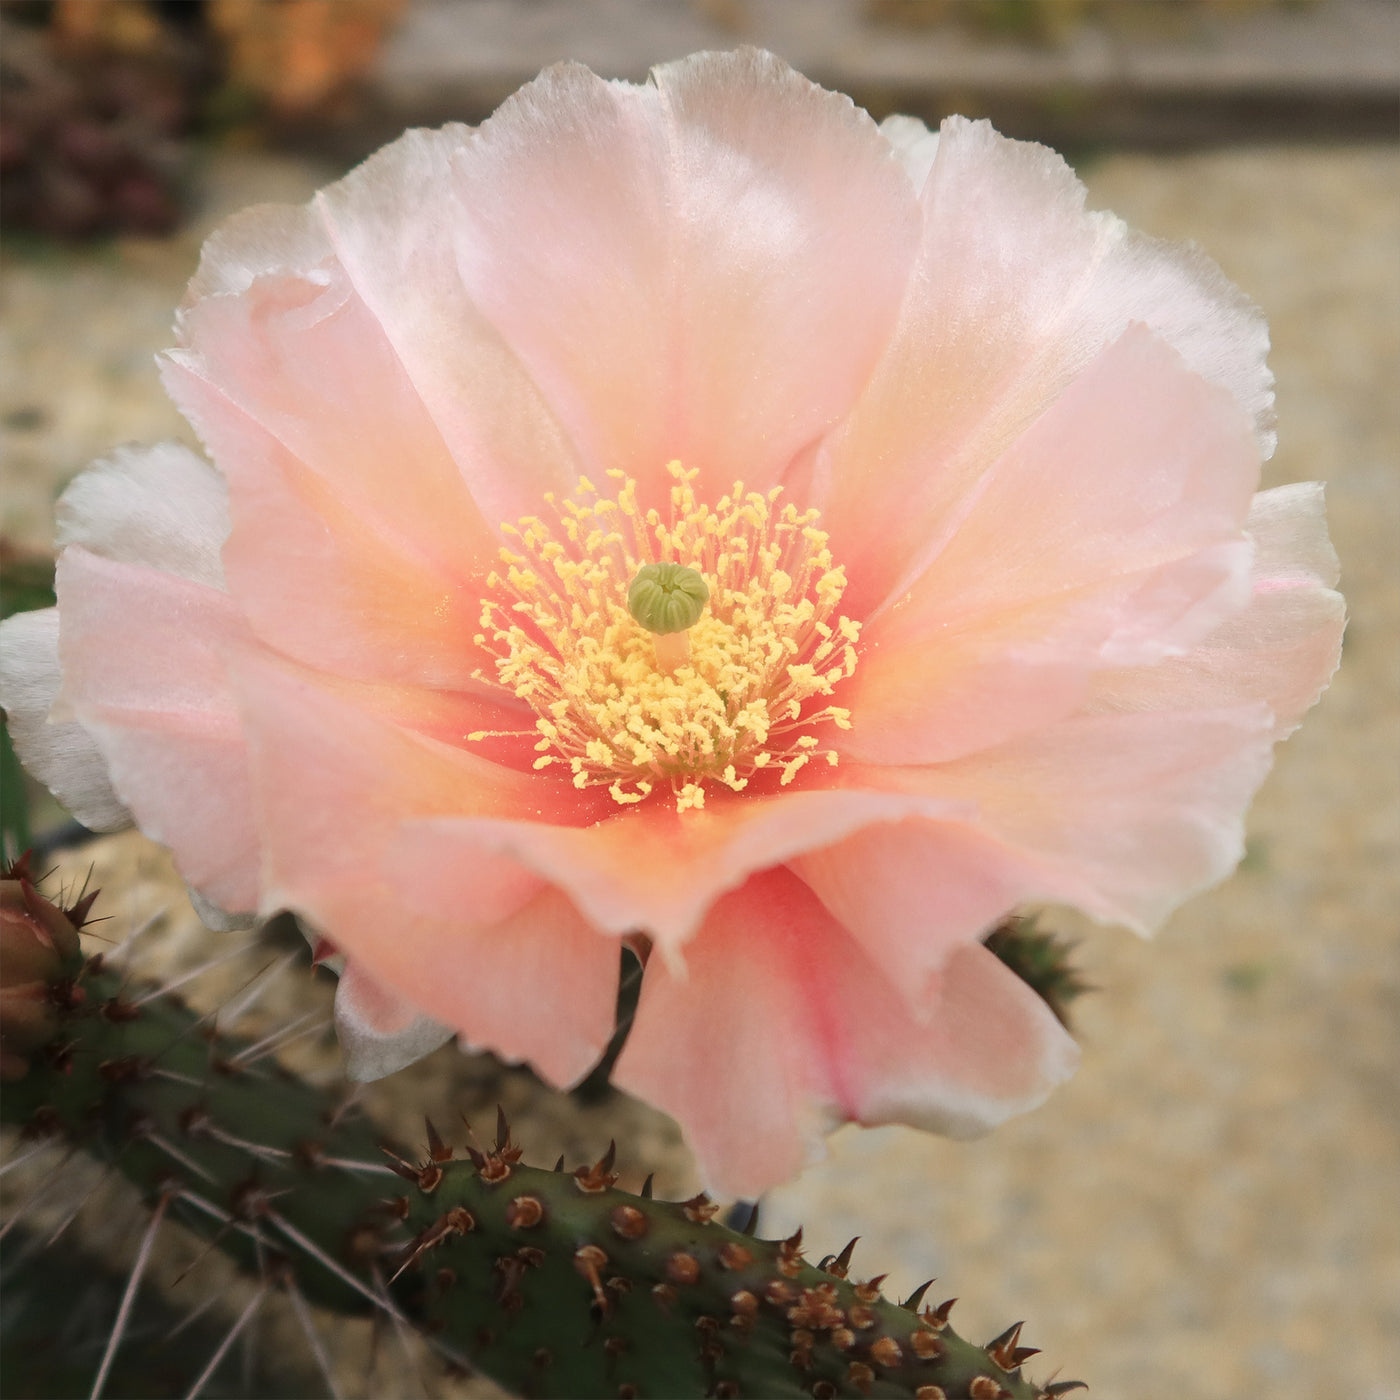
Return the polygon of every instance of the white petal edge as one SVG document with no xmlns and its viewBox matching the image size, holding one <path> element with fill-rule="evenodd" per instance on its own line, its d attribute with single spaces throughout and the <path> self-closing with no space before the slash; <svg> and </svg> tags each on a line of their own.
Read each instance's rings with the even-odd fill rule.
<svg viewBox="0 0 1400 1400">
<path fill-rule="evenodd" d="M 347 963 L 340 977 L 335 1000 L 335 1026 L 346 1063 L 347 1078 L 355 1082 L 370 1082 L 397 1072 L 434 1051 L 454 1035 L 454 1030 L 418 1012 L 416 1007 L 371 978 L 353 963 Z"/>
<path fill-rule="evenodd" d="M 221 549 L 230 529 L 226 487 L 218 472 L 190 449 L 172 441 L 149 447 L 126 446 L 99 460 L 72 481 L 57 506 L 57 542 L 60 548 L 76 543 L 107 559 L 155 568 L 215 588 L 224 589 Z"/>
<path fill-rule="evenodd" d="M 879 130 L 891 145 L 910 178 L 916 193 L 921 191 L 936 158 L 940 133 L 929 129 L 923 121 L 907 115 L 895 114 L 886 118 L 880 123 Z"/>
<path fill-rule="evenodd" d="M 193 909 L 203 925 L 212 931 L 224 933 L 250 930 L 257 922 L 256 911 L 230 911 L 208 898 L 187 882 L 186 887 Z"/>
<path fill-rule="evenodd" d="M 59 616 L 57 607 L 14 615 L 0 626 L 0 703 L 5 709 L 16 752 L 30 773 L 46 785 L 77 819 L 92 830 L 116 831 L 132 824 L 132 816 L 113 791 L 106 763 L 89 732 L 77 721 L 50 721 L 50 712 L 60 690 L 62 678 L 58 652 Z"/>
</svg>

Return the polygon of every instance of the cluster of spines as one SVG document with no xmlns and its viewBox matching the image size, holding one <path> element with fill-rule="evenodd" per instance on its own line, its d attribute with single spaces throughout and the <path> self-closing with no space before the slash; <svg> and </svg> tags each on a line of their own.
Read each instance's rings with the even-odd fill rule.
<svg viewBox="0 0 1400 1400">
<path fill-rule="evenodd" d="M 430 1123 L 421 1163 L 389 1149 L 386 1166 L 372 1129 L 238 1040 L 215 1031 L 172 996 L 130 994 L 96 956 L 52 984 L 61 1031 L 30 1059 L 30 1073 L 4 1095 L 4 1117 L 35 1137 L 60 1136 L 102 1155 L 138 1184 L 154 1207 L 132 1288 L 164 1219 L 180 1218 L 259 1279 L 259 1295 L 283 1288 L 305 1317 L 305 1297 L 340 1311 L 382 1310 L 419 1327 L 450 1357 L 468 1362 L 525 1395 L 918 1396 L 925 1400 L 1045 1400 L 1077 1388 L 1072 1381 L 1037 1390 L 1022 1377 L 1018 1325 L 980 1349 L 948 1327 L 949 1303 L 923 1309 L 921 1288 L 901 1309 L 880 1295 L 880 1280 L 848 1282 L 851 1246 L 815 1267 L 803 1260 L 801 1235 L 768 1242 L 716 1222 L 717 1208 L 702 1195 L 674 1204 L 618 1190 L 613 1147 L 592 1166 L 548 1172 L 524 1165 L 502 1114 L 490 1145 L 468 1144 L 459 1158 Z M 407 1194 L 382 1198 L 390 1172 L 407 1180 Z M 315 1329 L 306 1323 L 311 1350 L 320 1354 Z"/>
</svg>

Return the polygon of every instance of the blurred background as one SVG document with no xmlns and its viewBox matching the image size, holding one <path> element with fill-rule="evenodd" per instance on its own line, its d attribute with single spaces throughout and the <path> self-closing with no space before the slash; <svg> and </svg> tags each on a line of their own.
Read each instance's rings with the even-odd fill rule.
<svg viewBox="0 0 1400 1400">
<path fill-rule="evenodd" d="M 1078 963 L 1094 990 L 1073 1007 L 1085 1065 L 1043 1109 L 974 1144 L 953 1144 L 894 1129 L 838 1134 L 831 1158 L 763 1203 L 766 1236 L 804 1224 L 816 1256 L 861 1234 L 856 1264 L 902 1293 L 935 1273 L 974 1338 L 1028 1317 L 1027 1340 L 1107 1400 L 1400 1400 L 1400 393 L 1400 5 L 1374 0 L 0 0 L 0 436 L 5 454 L 0 573 L 6 611 L 47 600 L 54 496 L 79 468 L 120 441 L 194 437 L 161 395 L 152 364 L 207 232 L 237 207 L 265 200 L 299 201 L 408 125 L 479 119 L 548 62 L 577 57 L 605 75 L 642 79 L 650 64 L 704 48 L 763 45 L 873 111 L 988 116 L 1006 133 L 1062 148 L 1088 183 L 1091 202 L 1156 235 L 1199 242 L 1267 313 L 1273 330 L 1280 445 L 1264 484 L 1323 478 L 1352 617 L 1341 672 L 1319 709 L 1287 745 L 1251 816 L 1248 858 L 1233 881 L 1185 907 L 1151 946 L 1055 913 L 1048 925 L 1079 940 Z M 425 1105 L 507 1103 L 532 1157 L 597 1153 L 615 1133 L 633 1185 L 655 1168 L 660 1189 L 687 1190 L 694 1178 L 683 1146 L 667 1121 L 615 1096 L 584 1104 L 541 1088 L 529 1074 L 443 1050 L 370 1103 L 412 1140 Z M 167 968 L 208 948 L 165 857 L 135 834 L 75 845 L 61 811 L 22 781 L 5 746 L 5 840 L 22 846 L 34 832 L 63 872 L 95 871 L 123 923 L 157 915 L 150 955 Z M 491 1389 L 412 1364 L 360 1340 L 342 1348 L 350 1395 L 488 1395 Z M 8 1294 L 5 1359 L 35 1348 L 35 1322 Z M 92 1227 L 87 1236 L 119 1269 L 131 1232 Z M 227 1393 L 289 1394 L 288 1382 L 249 1373 Z M 52 1371 L 25 1394 L 73 1394 Z"/>
</svg>

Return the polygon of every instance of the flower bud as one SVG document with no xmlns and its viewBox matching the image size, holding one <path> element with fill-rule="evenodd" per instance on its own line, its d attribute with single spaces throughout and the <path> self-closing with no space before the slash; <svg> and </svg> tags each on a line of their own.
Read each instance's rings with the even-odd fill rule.
<svg viewBox="0 0 1400 1400">
<path fill-rule="evenodd" d="M 27 1053 L 45 1044 L 58 1030 L 57 1010 L 50 995 L 51 986 L 75 972 L 81 956 L 78 929 L 66 912 L 39 894 L 29 879 L 27 861 L 23 858 L 0 878 L 0 1080 L 20 1079 L 28 1071 Z"/>
</svg>

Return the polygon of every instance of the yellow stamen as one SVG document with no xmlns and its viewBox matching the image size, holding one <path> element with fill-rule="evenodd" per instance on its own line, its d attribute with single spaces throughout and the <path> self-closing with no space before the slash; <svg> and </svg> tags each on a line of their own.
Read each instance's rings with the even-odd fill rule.
<svg viewBox="0 0 1400 1400">
<path fill-rule="evenodd" d="M 834 612 L 846 585 L 844 569 L 833 565 L 817 511 L 778 504 L 780 488 L 763 495 L 737 484 L 712 507 L 695 501 L 693 472 L 671 462 L 670 520 L 638 506 L 636 482 L 615 471 L 616 498 L 603 499 L 585 478 L 578 489 L 588 502 L 546 500 L 555 523 L 531 516 L 503 528 L 517 547 L 500 551 L 501 571 L 489 574 L 478 640 L 495 658 L 497 680 L 537 711 L 536 769 L 562 764 L 577 788 L 604 785 L 618 804 L 638 803 L 662 785 L 671 791 L 678 811 L 703 808 L 708 782 L 741 791 L 756 771 L 771 769 L 786 787 L 815 756 L 835 764 L 837 755 L 809 730 L 824 722 L 849 729 L 850 711 L 823 702 L 856 667 L 859 624 Z M 709 591 L 703 614 L 686 630 L 655 636 L 628 612 L 628 590 L 640 571 L 665 563 L 696 571 Z"/>
</svg>

